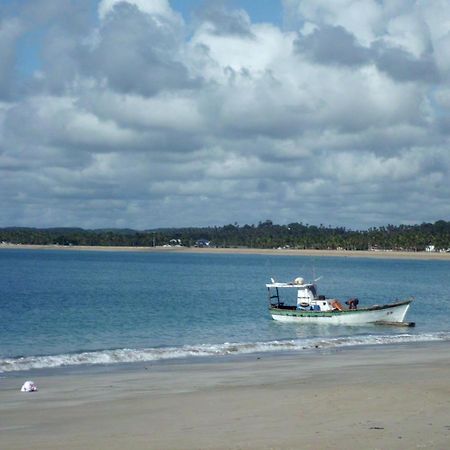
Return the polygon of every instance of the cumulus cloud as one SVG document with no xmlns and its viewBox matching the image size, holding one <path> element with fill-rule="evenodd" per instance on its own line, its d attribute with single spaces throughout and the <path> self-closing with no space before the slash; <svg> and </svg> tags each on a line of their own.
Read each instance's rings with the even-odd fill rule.
<svg viewBox="0 0 450 450">
<path fill-rule="evenodd" d="M 391 48 L 376 44 L 375 49 L 377 55 L 374 61 L 380 71 L 383 71 L 397 81 L 421 81 L 431 83 L 439 82 L 439 74 L 432 53 L 427 53 L 416 58 L 410 53 L 401 48 L 397 47 Z"/>
<path fill-rule="evenodd" d="M 0 182 L 2 193 L 2 225 L 111 227 L 118 226 L 141 228 L 256 222 L 269 218 L 282 224 L 294 221 L 361 227 L 390 223 L 432 221 L 450 216 L 448 177 L 450 170 L 450 92 L 447 86 L 450 68 L 450 30 L 445 18 L 450 2 L 442 1 L 426 5 L 421 2 L 360 0 L 284 0 L 284 25 L 253 22 L 250 12 L 221 1 L 206 2 L 187 20 L 165 0 L 66 0 L 59 2 L 38 0 L 15 4 L 0 20 Z M 17 74 L 18 59 L 27 57 L 20 48 L 22 36 L 37 36 L 36 49 L 40 64 L 26 76 Z"/>
<path fill-rule="evenodd" d="M 150 13 L 147 8 L 143 11 L 132 4 L 119 2 L 108 15 L 98 31 L 97 42 L 92 50 L 88 51 L 85 59 L 84 70 L 88 76 L 92 76 L 100 80 L 105 79 L 111 89 L 124 93 L 137 93 L 147 96 L 152 95 L 162 89 L 180 89 L 194 87 L 197 82 L 189 76 L 188 71 L 179 58 L 180 43 L 178 37 L 179 32 L 177 26 L 158 13 Z"/>
<path fill-rule="evenodd" d="M 335 64 L 339 64 L 351 66 L 358 66 L 369 62 L 369 51 L 358 43 L 355 37 L 342 26 L 326 26 L 316 29 L 311 33 L 300 37 L 295 41 L 295 45 L 298 52 L 305 53 L 314 61 L 328 65 Z"/>
<path fill-rule="evenodd" d="M 227 8 L 225 2 L 213 0 L 204 4 L 203 8 L 198 10 L 196 15 L 199 22 L 206 26 L 213 34 L 228 36 L 236 35 L 242 38 L 246 37 L 251 38 L 253 35 L 251 29 L 251 22 L 247 13 L 243 9 L 235 10 L 231 10 Z"/>
</svg>

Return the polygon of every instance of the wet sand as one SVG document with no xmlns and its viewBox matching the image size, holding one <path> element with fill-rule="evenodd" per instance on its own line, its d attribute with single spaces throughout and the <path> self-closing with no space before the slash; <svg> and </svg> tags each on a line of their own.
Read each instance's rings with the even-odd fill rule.
<svg viewBox="0 0 450 450">
<path fill-rule="evenodd" d="M 157 450 L 198 449 L 408 449 L 416 448 L 447 449 L 450 442 L 450 346 L 446 342 L 332 350 L 319 350 L 306 354 L 251 355 L 244 358 L 217 358 L 212 361 L 176 362 L 130 366 L 123 370 L 66 373 L 58 370 L 46 374 L 42 372 L 3 375 L 0 379 L 0 447 L 7 449 L 153 449 Z M 41 389 L 35 393 L 20 393 L 20 385 L 27 379 L 33 379 Z"/>
<path fill-rule="evenodd" d="M 206 248 L 184 247 L 166 247 L 162 246 L 150 247 L 128 247 L 122 246 L 118 247 L 110 246 L 70 246 L 48 245 L 29 245 L 1 244 L 0 249 L 56 250 L 69 251 L 113 251 L 136 252 L 162 252 L 185 253 L 222 254 L 252 254 L 275 255 L 306 256 L 321 257 L 321 256 L 332 257 L 386 258 L 399 259 L 432 260 L 446 260 L 450 261 L 450 253 L 442 252 L 424 252 L 390 251 L 357 251 L 345 250 L 281 249 L 261 249 L 239 248 Z"/>
</svg>

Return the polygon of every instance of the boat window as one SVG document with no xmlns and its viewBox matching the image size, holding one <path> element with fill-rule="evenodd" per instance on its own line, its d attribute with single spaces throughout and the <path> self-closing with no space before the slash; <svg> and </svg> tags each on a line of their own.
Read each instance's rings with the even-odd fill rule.
<svg viewBox="0 0 450 450">
<path fill-rule="evenodd" d="M 313 284 L 310 288 L 311 291 L 314 297 L 318 296 L 317 295 L 316 287 Z"/>
</svg>

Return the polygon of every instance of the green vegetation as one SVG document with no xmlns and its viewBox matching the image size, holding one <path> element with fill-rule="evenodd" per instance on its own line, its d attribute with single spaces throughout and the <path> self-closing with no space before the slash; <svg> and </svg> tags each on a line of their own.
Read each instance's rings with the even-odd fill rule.
<svg viewBox="0 0 450 450">
<path fill-rule="evenodd" d="M 418 251 L 422 251 L 431 245 L 437 250 L 446 250 L 450 248 L 450 223 L 442 220 L 433 223 L 425 223 L 418 225 L 391 225 L 360 231 L 351 230 L 341 227 L 329 227 L 295 223 L 287 225 L 277 225 L 268 220 L 257 225 L 246 225 L 240 226 L 236 223 L 220 227 L 190 228 L 174 228 L 139 231 L 127 229 L 116 229 L 86 230 L 79 228 L 51 228 L 45 229 L 12 227 L 0 229 L 0 242 L 19 244 L 104 246 L 153 246 L 169 244 L 171 240 L 180 240 L 183 246 L 194 246 L 199 239 L 205 239 L 211 242 L 211 246 L 223 247 L 273 248 L 284 247 L 306 249 L 335 249 L 358 250 L 376 249 Z"/>
</svg>

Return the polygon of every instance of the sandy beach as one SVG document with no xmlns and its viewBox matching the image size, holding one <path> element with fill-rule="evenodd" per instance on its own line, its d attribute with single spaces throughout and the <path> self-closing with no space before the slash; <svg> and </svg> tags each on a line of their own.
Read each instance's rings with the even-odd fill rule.
<svg viewBox="0 0 450 450">
<path fill-rule="evenodd" d="M 49 375 L 38 372 L 3 375 L 0 379 L 0 425 L 1 447 L 7 449 L 172 449 L 410 449 L 415 448 L 448 449 L 450 441 L 450 347 L 444 342 L 343 349 L 330 351 L 320 349 L 305 355 L 289 353 L 275 355 L 254 355 L 239 359 L 217 358 L 213 361 L 177 362 L 131 366 L 123 370 L 65 373 L 57 370 Z M 19 393 L 22 382 L 31 378 L 38 384 L 39 391 L 34 393 Z"/>
<path fill-rule="evenodd" d="M 48 245 L 2 244 L 0 249 L 56 250 L 67 251 L 113 251 L 136 252 L 163 252 L 186 253 L 219 254 L 251 254 L 274 255 L 305 256 L 322 257 L 320 256 L 333 257 L 385 258 L 400 259 L 431 260 L 446 260 L 450 261 L 450 253 L 444 252 L 418 252 L 396 251 L 367 251 L 333 250 L 295 249 L 264 249 L 242 248 L 207 248 L 185 247 L 170 247 L 158 246 L 154 247 L 96 246 L 70 246 Z"/>
</svg>

